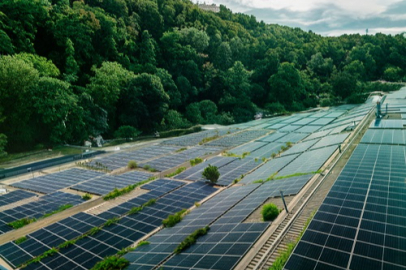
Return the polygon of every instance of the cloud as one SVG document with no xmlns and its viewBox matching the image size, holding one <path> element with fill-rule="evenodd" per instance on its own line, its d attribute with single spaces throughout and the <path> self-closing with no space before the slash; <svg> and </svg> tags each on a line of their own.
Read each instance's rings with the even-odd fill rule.
<svg viewBox="0 0 406 270">
<path fill-rule="evenodd" d="M 340 35 L 346 33 L 359 33 L 364 34 L 366 29 L 372 34 L 380 32 L 390 34 L 397 34 L 403 32 L 406 28 L 406 1 L 388 0 L 372 0 L 367 3 L 363 1 L 345 0 L 337 0 L 333 3 L 329 0 L 305 0 L 299 1 L 295 0 L 275 1 L 243 0 L 211 0 L 217 4 L 223 4 L 235 12 L 242 12 L 246 14 L 253 15 L 259 20 L 262 20 L 267 23 L 284 25 L 292 27 L 299 27 L 306 31 L 311 30 L 316 33 L 327 36 L 336 35 Z M 283 3 L 284 7 L 277 7 Z"/>
</svg>

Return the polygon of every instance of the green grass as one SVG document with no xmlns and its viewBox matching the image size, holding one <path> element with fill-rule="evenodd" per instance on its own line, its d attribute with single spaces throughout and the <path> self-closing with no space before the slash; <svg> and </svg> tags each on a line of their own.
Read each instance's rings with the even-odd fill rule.
<svg viewBox="0 0 406 270">
<path fill-rule="evenodd" d="M 130 185 L 121 189 L 118 189 L 116 188 L 112 191 L 103 197 L 104 200 L 110 200 L 122 195 L 126 194 L 130 192 L 136 188 L 149 182 L 156 179 L 155 177 L 152 177 L 148 179 L 137 183 L 132 185 Z"/>
<path fill-rule="evenodd" d="M 191 246 L 196 242 L 198 238 L 207 234 L 207 233 L 210 229 L 210 227 L 206 226 L 206 227 L 198 229 L 185 238 L 176 248 L 174 251 L 175 254 L 179 254 L 180 253 L 184 250 Z"/>
<path fill-rule="evenodd" d="M 24 236 L 22 237 L 21 237 L 15 240 L 14 243 L 18 245 L 26 241 L 28 239 L 26 238 L 28 237 Z"/>
<path fill-rule="evenodd" d="M 181 167 L 179 168 L 174 172 L 166 175 L 164 176 L 169 178 L 179 174 L 187 169 L 185 167 Z"/>
<path fill-rule="evenodd" d="M 100 226 L 94 227 L 85 233 L 73 239 L 66 241 L 58 246 L 49 250 L 38 256 L 24 263 L 19 266 L 20 268 L 24 268 L 32 263 L 36 263 L 49 256 L 51 256 L 55 253 L 74 244 L 78 241 L 89 236 L 93 236 L 100 231 L 105 227 L 108 227 L 118 223 L 122 217 L 115 217 L 108 220 Z M 118 252 L 117 255 L 112 255 L 116 257 L 121 256 L 134 249 L 135 248 L 125 248 Z M 156 201 L 156 199 L 151 199 L 140 207 L 136 207 L 142 209 L 149 206 L 153 205 Z M 138 247 L 142 245 L 148 244 L 150 242 L 142 241 L 136 246 Z M 98 269 L 123 269 L 121 268 L 95 268 Z M 133 212 L 131 210 L 124 215 L 129 215 Z"/>
<path fill-rule="evenodd" d="M 42 160 L 60 156 L 82 154 L 82 149 L 70 147 L 62 146 L 57 146 L 59 147 L 54 147 L 52 151 L 49 151 L 45 149 L 16 153 L 10 153 L 4 156 L 0 157 L 0 168 L 7 168 L 14 167 Z"/>
<path fill-rule="evenodd" d="M 89 194 L 87 193 L 83 195 L 82 198 L 82 199 L 86 201 L 91 199 L 93 197 Z"/>
<path fill-rule="evenodd" d="M 23 227 L 27 225 L 36 221 L 36 219 L 34 218 L 32 219 L 27 217 L 25 218 L 21 218 L 23 219 L 16 220 L 7 224 L 9 226 L 13 228 L 14 229 L 18 229 Z"/>
<path fill-rule="evenodd" d="M 292 242 L 287 245 L 287 250 L 285 251 L 277 258 L 276 259 L 272 265 L 268 270 L 282 270 L 287 261 L 288 260 L 296 245 L 300 240 L 308 226 L 315 213 L 315 211 L 314 211 L 305 223 L 298 237 Z"/>
<path fill-rule="evenodd" d="M 186 147 L 182 147 L 184 148 L 181 148 L 175 151 L 176 152 L 178 153 L 184 151 L 188 149 Z"/>
<path fill-rule="evenodd" d="M 216 136 L 207 137 L 203 139 L 201 139 L 203 140 L 199 142 L 199 145 L 201 145 L 214 140 L 220 137 L 219 135 L 214 135 Z"/>
<path fill-rule="evenodd" d="M 201 158 L 194 158 L 196 159 L 191 159 L 190 162 L 190 164 L 192 167 L 203 162 L 203 159 Z"/>
<path fill-rule="evenodd" d="M 187 209 L 182 209 L 182 210 L 172 215 L 170 215 L 165 219 L 162 222 L 163 226 L 166 227 L 172 227 L 174 226 L 182 220 L 184 215 L 187 211 Z"/>
<path fill-rule="evenodd" d="M 65 204 L 67 205 L 62 205 L 56 210 L 49 213 L 44 214 L 41 218 L 45 218 L 53 215 L 63 211 L 72 207 L 74 206 L 71 204 Z"/>
</svg>

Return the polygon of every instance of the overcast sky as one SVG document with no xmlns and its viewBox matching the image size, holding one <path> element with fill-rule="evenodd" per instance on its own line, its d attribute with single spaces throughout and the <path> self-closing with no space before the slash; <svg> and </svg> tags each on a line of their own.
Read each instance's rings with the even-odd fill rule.
<svg viewBox="0 0 406 270">
<path fill-rule="evenodd" d="M 333 1 L 325 0 L 204 0 L 199 0 L 199 4 L 205 2 L 208 4 L 214 3 L 218 5 L 222 4 L 226 6 L 234 12 L 240 12 L 256 16 L 257 20 L 262 20 L 267 23 L 273 23 L 295 27 L 299 27 L 305 30 L 311 30 L 319 34 L 327 36 L 335 36 L 347 33 L 359 33 L 364 34 L 367 28 L 370 34 L 374 34 L 378 32 L 389 34 L 398 34 L 406 31 L 406 1 L 392 0 L 337 0 Z"/>
</svg>

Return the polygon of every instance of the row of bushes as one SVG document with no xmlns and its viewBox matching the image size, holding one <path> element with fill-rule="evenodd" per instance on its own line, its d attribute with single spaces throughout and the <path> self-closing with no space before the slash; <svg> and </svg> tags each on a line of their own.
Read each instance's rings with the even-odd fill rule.
<svg viewBox="0 0 406 270">
<path fill-rule="evenodd" d="M 194 159 L 192 159 L 190 160 L 190 164 L 192 167 L 203 162 L 203 159 L 198 157 Z"/>
<path fill-rule="evenodd" d="M 28 261 L 23 265 L 19 268 L 24 268 L 32 263 L 36 263 L 49 256 L 51 256 L 58 252 L 61 249 L 66 248 L 74 244 L 78 241 L 86 237 L 95 235 L 95 234 L 99 232 L 102 228 L 111 226 L 118 223 L 121 219 L 121 217 L 113 217 L 101 225 L 96 227 L 94 227 L 87 232 L 71 240 L 66 241 L 58 246 L 53 248 L 34 258 Z M 142 209 L 155 203 L 156 201 L 155 199 L 151 199 L 140 207 Z M 132 213 L 131 209 L 130 211 L 124 214 L 125 215 L 133 214 Z M 109 269 L 121 269 L 119 268 L 106 268 Z M 100 269 L 104 269 L 102 268 L 97 268 Z"/>
<path fill-rule="evenodd" d="M 180 167 L 174 172 L 166 175 L 164 176 L 169 178 L 179 174 L 187 169 L 184 167 Z"/>
<path fill-rule="evenodd" d="M 149 182 L 156 179 L 155 177 L 152 177 L 148 179 L 137 183 L 136 184 L 130 185 L 121 189 L 118 189 L 116 188 L 112 191 L 103 197 L 104 200 L 110 200 L 122 195 L 126 194 L 130 192 L 139 186 L 140 186 Z"/>
<path fill-rule="evenodd" d="M 182 210 L 172 215 L 170 215 L 165 219 L 162 222 L 163 226 L 166 227 L 172 227 L 174 226 L 182 220 L 184 215 L 187 211 L 187 209 L 182 209 Z"/>
<path fill-rule="evenodd" d="M 7 225 L 13 228 L 14 229 L 18 229 L 23 227 L 29 224 L 37 221 L 37 219 L 33 218 L 26 217 L 9 223 Z M 51 212 L 45 214 L 41 217 L 38 219 L 42 219 L 58 213 L 63 211 L 74 206 L 71 204 L 67 204 L 65 205 L 61 205 L 58 209 Z"/>
<path fill-rule="evenodd" d="M 210 227 L 206 226 L 206 227 L 198 229 L 185 238 L 176 248 L 174 251 L 175 254 L 179 254 L 180 253 L 184 250 L 191 246 L 196 242 L 198 238 L 207 234 L 207 233 L 210 229 Z"/>
</svg>

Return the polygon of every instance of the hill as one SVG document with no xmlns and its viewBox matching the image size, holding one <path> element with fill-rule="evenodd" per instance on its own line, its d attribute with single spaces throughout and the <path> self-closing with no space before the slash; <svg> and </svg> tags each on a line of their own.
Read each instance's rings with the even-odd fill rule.
<svg viewBox="0 0 406 270">
<path fill-rule="evenodd" d="M 227 124 L 249 120 L 259 110 L 278 112 L 300 110 L 320 104 L 325 106 L 346 100 L 350 102 L 359 101 L 362 93 L 378 87 L 368 82 L 380 79 L 399 81 L 404 77 L 406 64 L 406 42 L 403 35 L 346 35 L 339 37 L 325 37 L 298 29 L 258 22 L 254 16 L 233 13 L 222 5 L 219 13 L 205 12 L 187 0 L 80 0 L 3 0 L 0 4 L 0 131 L 0 151 L 17 151 L 41 144 L 58 144 L 64 142 L 81 142 L 90 135 L 111 137 L 120 126 L 131 126 L 145 133 L 210 123 Z"/>
</svg>

